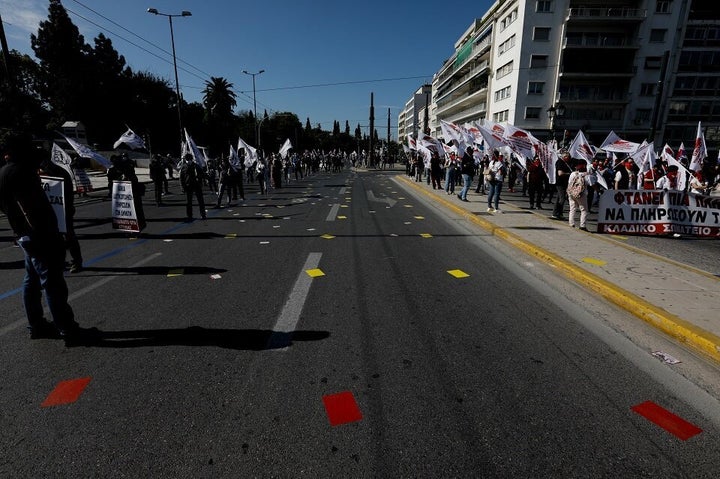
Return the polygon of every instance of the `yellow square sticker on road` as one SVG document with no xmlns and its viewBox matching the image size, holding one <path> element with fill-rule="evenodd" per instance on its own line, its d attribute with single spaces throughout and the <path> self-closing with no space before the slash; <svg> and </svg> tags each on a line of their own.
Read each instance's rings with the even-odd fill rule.
<svg viewBox="0 0 720 479">
<path fill-rule="evenodd" d="M 337 216 L 337 219 L 347 219 L 347 216 Z"/>
<path fill-rule="evenodd" d="M 432 235 L 428 233 L 424 233 L 419 235 L 423 238 L 432 238 Z"/>
<path fill-rule="evenodd" d="M 226 235 L 225 236 L 226 239 L 230 239 L 237 238 L 237 234 L 235 233 L 231 233 Z"/>
<path fill-rule="evenodd" d="M 335 236 L 328 234 L 323 234 L 321 237 L 321 238 L 326 239 L 334 239 L 335 237 Z"/>
<path fill-rule="evenodd" d="M 326 274 L 319 269 L 308 269 L 310 270 L 306 270 L 306 272 L 309 276 L 313 278 L 323 276 Z"/>
<path fill-rule="evenodd" d="M 181 276 L 184 274 L 184 269 L 180 268 L 181 269 L 172 269 L 168 272 L 167 277 L 170 278 L 174 277 Z"/>
<path fill-rule="evenodd" d="M 447 271 L 448 273 L 456 278 L 465 278 L 470 276 L 466 273 L 461 270 L 457 269 L 453 270 L 449 270 Z"/>
</svg>

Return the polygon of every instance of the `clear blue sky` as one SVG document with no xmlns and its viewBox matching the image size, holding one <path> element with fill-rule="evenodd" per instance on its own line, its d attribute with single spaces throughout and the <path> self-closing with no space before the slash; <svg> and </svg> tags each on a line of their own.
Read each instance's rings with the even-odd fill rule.
<svg viewBox="0 0 720 479">
<path fill-rule="evenodd" d="M 174 86 L 168 18 L 148 14 L 146 8 L 153 7 L 161 12 L 175 14 L 187 9 L 193 16 L 173 20 L 181 90 L 187 101 L 201 101 L 204 83 L 210 76 L 227 78 L 237 92 L 238 110 L 252 110 L 252 78 L 241 71 L 266 71 L 256 78 L 257 113 L 287 111 L 295 112 L 303 123 L 309 117 L 313 126 L 319 123 L 328 131 L 337 119 L 343 127 L 347 119 L 353 132 L 358 123 L 365 128 L 368 124 L 370 93 L 374 93 L 376 127 L 381 138 L 386 136 L 387 113 L 390 108 L 392 136 L 396 136 L 397 116 L 407 99 L 421 84 L 431 81 L 432 76 L 453 53 L 453 44 L 475 19 L 487 11 L 493 0 L 472 2 L 457 0 L 436 1 L 374 0 L 310 0 L 306 1 L 274 0 L 256 1 L 222 0 L 63 0 L 63 4 L 88 44 L 101 32 L 112 39 L 114 46 L 134 71 L 148 71 L 167 80 Z M 0 0 L 0 8 L 10 49 L 33 55 L 30 46 L 30 33 L 36 33 L 40 21 L 47 19 L 48 0 Z"/>
</svg>

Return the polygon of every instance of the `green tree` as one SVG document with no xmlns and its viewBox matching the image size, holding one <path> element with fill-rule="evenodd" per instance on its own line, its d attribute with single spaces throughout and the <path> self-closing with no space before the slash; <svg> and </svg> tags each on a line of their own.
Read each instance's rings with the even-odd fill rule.
<svg viewBox="0 0 720 479">
<path fill-rule="evenodd" d="M 42 97 L 50 105 L 56 127 L 67 119 L 83 119 L 86 105 L 86 98 L 84 97 L 86 81 L 90 73 L 86 56 L 87 47 L 83 37 L 70 19 L 60 0 L 49 0 L 49 19 L 40 23 L 37 35 L 31 34 L 31 46 L 40 63 L 39 82 Z"/>
<path fill-rule="evenodd" d="M 234 109 L 237 104 L 235 92 L 233 90 L 233 84 L 221 77 L 211 77 L 210 80 L 205 82 L 205 87 L 203 91 L 203 106 L 205 110 L 205 120 L 208 146 L 214 156 L 220 155 L 226 151 L 228 143 L 234 131 L 237 120 L 233 112 Z"/>
</svg>

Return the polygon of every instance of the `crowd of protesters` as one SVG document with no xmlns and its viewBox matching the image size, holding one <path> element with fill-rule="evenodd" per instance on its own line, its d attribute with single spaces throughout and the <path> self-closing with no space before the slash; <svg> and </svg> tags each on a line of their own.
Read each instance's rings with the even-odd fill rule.
<svg viewBox="0 0 720 479">
<path fill-rule="evenodd" d="M 417 182 L 425 182 L 434 189 L 444 190 L 447 195 L 454 195 L 456 187 L 463 188 L 457 196 L 462 201 L 467 201 L 467 192 L 476 180 L 475 194 L 487 195 L 487 213 L 502 213 L 499 206 L 503 188 L 512 193 L 517 192 L 528 199 L 529 208 L 533 210 L 551 209 L 550 219 L 566 221 L 575 228 L 575 213 L 580 211 L 580 229 L 586 229 L 586 217 L 598 203 L 601 196 L 606 189 L 653 189 L 678 190 L 685 186 L 685 190 L 692 193 L 710 195 L 720 182 L 720 163 L 707 158 L 696 172 L 689 168 L 689 160 L 683 156 L 677 159 L 687 172 L 660 159 L 648 171 L 641 173 L 635 161 L 631 157 L 597 156 L 589 163 L 582 159 L 573 159 L 567 151 L 561 151 L 554 165 L 554 178 L 549 178 L 539 158 L 527 158 L 522 163 L 515 154 L 496 150 L 488 154 L 479 154 L 470 146 L 462 156 L 451 151 L 443 159 L 432 149 L 429 162 L 412 151 L 407 163 L 406 173 Z M 468 163 L 472 157 L 472 166 Z"/>
</svg>

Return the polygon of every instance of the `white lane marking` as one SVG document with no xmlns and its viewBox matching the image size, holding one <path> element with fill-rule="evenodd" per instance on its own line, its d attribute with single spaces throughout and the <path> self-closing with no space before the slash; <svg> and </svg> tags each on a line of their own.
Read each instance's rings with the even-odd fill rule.
<svg viewBox="0 0 720 479">
<path fill-rule="evenodd" d="M 291 343 L 292 333 L 296 328 L 313 280 L 305 271 L 318 268 L 322 253 L 310 253 L 306 261 L 299 274 L 297 279 L 273 329 L 273 332 L 267 343 L 267 348 L 277 350 L 286 350 Z"/>
<path fill-rule="evenodd" d="M 120 276 L 127 276 L 132 274 L 130 273 L 124 274 L 106 277 L 86 287 L 79 290 L 68 297 L 69 302 L 74 300 L 104 285 Z M 4 335 L 13 330 L 27 323 L 27 319 L 21 319 L 0 328 L 0 336 Z M 153 254 L 146 258 L 128 267 L 133 268 L 138 267 L 162 255 L 163 254 L 159 252 Z M 46 306 L 44 309 L 44 315 L 50 319 L 49 311 Z"/>
<path fill-rule="evenodd" d="M 337 215 L 339 210 L 340 204 L 333 204 L 329 213 L 326 219 L 326 221 L 335 221 L 335 219 Z"/>
</svg>

